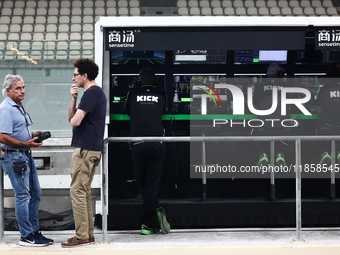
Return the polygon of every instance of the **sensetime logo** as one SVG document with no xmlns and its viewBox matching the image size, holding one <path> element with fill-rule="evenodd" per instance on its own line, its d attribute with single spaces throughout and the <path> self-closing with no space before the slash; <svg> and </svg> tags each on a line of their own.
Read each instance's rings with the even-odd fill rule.
<svg viewBox="0 0 340 255">
<path fill-rule="evenodd" d="M 135 35 L 136 33 L 140 33 L 140 30 L 120 30 L 122 31 L 117 30 L 113 30 L 108 32 L 108 47 L 111 48 L 127 48 L 134 47 L 135 39 Z"/>
<path fill-rule="evenodd" d="M 200 83 L 192 86 L 193 92 L 193 97 L 200 100 L 200 114 L 205 115 L 210 114 L 208 110 L 208 102 L 209 96 L 217 107 L 217 103 L 215 97 L 219 100 L 221 106 L 223 106 L 221 98 L 222 97 L 226 103 L 232 101 L 233 115 L 245 115 L 245 107 L 246 105 L 250 113 L 258 116 L 257 119 L 246 120 L 218 119 L 213 119 L 213 126 L 230 124 L 230 126 L 241 125 L 255 128 L 264 126 L 266 122 L 270 123 L 271 127 L 277 126 L 278 122 L 283 127 L 297 127 L 299 123 L 293 119 L 289 119 L 290 115 L 287 109 L 295 107 L 304 115 L 312 115 L 308 109 L 306 109 L 305 104 L 309 102 L 311 98 L 311 93 L 308 89 L 300 87 L 293 87 L 271 86 L 269 92 L 267 90 L 267 94 L 271 92 L 271 105 L 266 109 L 258 109 L 254 106 L 253 89 L 251 86 L 247 86 L 246 95 L 238 86 L 230 84 L 215 84 L 214 87 L 204 83 Z M 280 110 L 279 117 L 277 113 L 278 106 Z M 274 112 L 277 118 L 271 118 Z M 291 97 L 291 95 L 298 95 L 298 97 Z M 198 91 L 204 91 L 204 93 L 198 93 Z M 232 95 L 228 96 L 227 97 L 227 92 Z M 282 118 L 284 117 L 289 117 L 286 119 Z"/>
</svg>

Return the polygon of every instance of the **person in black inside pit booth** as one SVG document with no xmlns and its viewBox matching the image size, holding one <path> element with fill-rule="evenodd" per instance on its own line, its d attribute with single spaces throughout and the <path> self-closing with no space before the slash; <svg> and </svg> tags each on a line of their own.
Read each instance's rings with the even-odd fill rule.
<svg viewBox="0 0 340 255">
<path fill-rule="evenodd" d="M 330 69 L 328 81 L 321 87 L 318 93 L 316 102 L 316 106 L 317 114 L 319 114 L 319 119 L 317 127 L 317 135 L 340 135 L 340 69 L 340 62 L 332 64 Z M 331 162 L 331 158 L 330 154 L 331 148 L 330 141 L 326 141 L 324 142 L 319 142 L 318 147 L 321 157 L 319 164 L 328 164 Z M 337 162 L 340 163 L 340 153 L 339 142 L 336 142 L 336 148 L 338 153 L 336 157 Z"/>
<path fill-rule="evenodd" d="M 286 115 L 282 116 L 281 113 L 281 87 L 287 87 L 284 77 L 284 71 L 278 64 L 274 63 L 269 66 L 267 70 L 267 74 L 268 78 L 263 82 L 255 85 L 253 100 L 254 108 L 261 110 L 267 110 L 271 108 L 272 104 L 272 100 L 273 88 L 276 87 L 278 88 L 278 102 L 276 110 L 272 114 L 263 116 L 258 116 L 258 119 L 263 119 L 264 125 L 260 128 L 253 128 L 253 135 L 263 135 L 270 136 L 285 135 L 289 135 L 290 131 L 288 128 L 282 127 L 281 122 L 282 120 L 291 118 L 289 116 L 288 109 L 286 109 Z M 258 166 L 265 165 L 269 165 L 269 152 L 270 148 L 269 146 L 269 142 L 255 142 L 255 146 L 259 157 Z M 275 143 L 275 151 L 277 152 L 274 163 L 278 166 L 285 166 L 286 164 L 284 156 L 285 149 L 287 146 L 287 144 L 281 141 Z M 276 119 L 276 121 L 264 121 L 267 119 Z"/>
<path fill-rule="evenodd" d="M 158 206 L 158 196 L 159 184 L 161 179 L 162 169 L 166 151 L 165 145 L 161 142 L 147 142 L 141 141 L 133 144 L 132 154 L 134 171 L 137 186 L 143 199 L 143 208 L 141 229 L 140 234 L 147 235 L 159 232 L 159 228 L 155 227 L 155 221 L 158 219 L 159 226 L 163 234 L 168 234 L 170 231 L 170 225 L 166 219 L 166 213 L 164 208 Z M 162 116 L 166 108 L 166 94 L 155 88 L 156 82 L 155 71 L 151 68 L 147 67 L 140 70 L 138 86 L 129 91 L 127 98 L 126 107 L 127 113 L 131 119 L 131 136 L 138 137 L 163 136 L 164 132 L 162 122 Z"/>
</svg>

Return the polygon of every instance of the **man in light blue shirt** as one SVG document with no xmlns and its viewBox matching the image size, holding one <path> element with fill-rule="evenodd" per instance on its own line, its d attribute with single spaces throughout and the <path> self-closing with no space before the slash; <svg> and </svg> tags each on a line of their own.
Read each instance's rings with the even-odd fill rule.
<svg viewBox="0 0 340 255">
<path fill-rule="evenodd" d="M 9 176 L 15 195 L 15 206 L 16 216 L 21 236 L 19 244 L 25 246 L 45 246 L 54 242 L 53 240 L 43 236 L 39 230 L 39 221 L 38 214 L 41 195 L 41 190 L 35 165 L 30 152 L 30 147 L 39 147 L 43 144 L 36 142 L 37 137 L 32 139 L 32 135 L 43 132 L 39 131 L 32 134 L 30 126 L 33 124 L 30 117 L 23 107 L 22 102 L 25 98 L 25 85 L 22 77 L 18 75 L 6 75 L 3 87 L 3 94 L 5 98 L 0 105 L 0 130 L 1 162 L 4 172 Z"/>
</svg>

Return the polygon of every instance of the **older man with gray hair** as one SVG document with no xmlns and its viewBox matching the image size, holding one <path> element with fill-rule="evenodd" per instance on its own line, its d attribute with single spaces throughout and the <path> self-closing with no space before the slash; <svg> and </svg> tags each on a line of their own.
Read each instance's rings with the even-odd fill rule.
<svg viewBox="0 0 340 255">
<path fill-rule="evenodd" d="M 9 176 L 15 195 L 15 206 L 16 216 L 21 237 L 18 245 L 27 246 L 45 246 L 54 242 L 53 240 L 43 236 L 39 230 L 39 221 L 38 214 L 41 195 L 42 194 L 35 165 L 30 152 L 30 147 L 40 147 L 43 142 L 37 142 L 38 137 L 32 138 L 33 135 L 41 133 L 43 131 L 38 131 L 32 134 L 31 129 L 32 121 L 29 115 L 23 107 L 22 102 L 25 98 L 25 85 L 22 77 L 18 75 L 12 75 L 8 74 L 5 78 L 2 91 L 5 98 L 0 105 L 0 137 L 1 155 L 2 159 L 1 163 L 4 171 Z"/>
</svg>

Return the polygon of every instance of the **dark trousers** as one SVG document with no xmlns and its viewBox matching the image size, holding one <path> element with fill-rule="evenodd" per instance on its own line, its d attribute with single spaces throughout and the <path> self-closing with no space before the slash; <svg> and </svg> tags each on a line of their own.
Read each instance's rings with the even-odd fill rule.
<svg viewBox="0 0 340 255">
<path fill-rule="evenodd" d="M 158 206 L 158 198 L 159 184 L 161 179 L 163 164 L 165 156 L 166 151 L 165 144 L 158 142 L 151 142 L 147 143 L 140 143 L 133 146 L 132 157 L 133 159 L 134 173 L 138 189 L 143 199 L 143 210 L 142 223 L 149 227 L 152 227 L 154 219 L 156 215 L 155 211 Z"/>
</svg>

